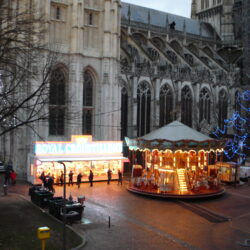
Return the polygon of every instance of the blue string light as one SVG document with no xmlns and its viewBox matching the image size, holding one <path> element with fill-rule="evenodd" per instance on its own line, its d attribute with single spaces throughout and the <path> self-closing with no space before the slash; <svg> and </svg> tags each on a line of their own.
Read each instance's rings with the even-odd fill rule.
<svg viewBox="0 0 250 250">
<path fill-rule="evenodd" d="M 240 115 L 238 111 L 234 112 L 231 118 L 227 119 L 224 120 L 224 124 L 223 129 L 217 128 L 215 132 L 212 133 L 218 138 L 225 134 L 228 128 L 233 128 L 236 133 L 235 135 L 234 133 L 234 138 L 227 141 L 225 145 L 224 152 L 225 156 L 230 160 L 236 157 L 239 159 L 239 164 L 241 164 L 245 161 L 246 157 L 246 153 L 243 153 L 243 149 L 250 149 L 249 145 L 247 144 L 248 142 L 249 135 L 246 129 L 250 127 L 250 119 L 246 117 L 243 117 Z M 236 100 L 238 105 L 246 112 L 247 112 L 247 117 L 250 111 L 250 107 L 243 106 L 246 102 L 248 106 L 249 105 L 250 97 L 250 91 L 248 90 L 246 91 L 245 91 L 241 94 L 239 93 Z"/>
</svg>

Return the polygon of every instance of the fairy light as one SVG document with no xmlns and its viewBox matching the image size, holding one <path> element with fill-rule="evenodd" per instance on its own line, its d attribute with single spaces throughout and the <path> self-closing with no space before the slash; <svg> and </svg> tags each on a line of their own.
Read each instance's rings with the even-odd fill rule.
<svg viewBox="0 0 250 250">
<path fill-rule="evenodd" d="M 239 113 L 240 112 L 234 112 L 234 113 L 231 118 L 224 120 L 225 124 L 222 129 L 218 128 L 216 130 L 213 134 L 218 138 L 220 137 L 220 134 L 225 135 L 228 128 L 232 128 L 238 132 L 238 134 L 234 134 L 234 138 L 227 141 L 225 145 L 224 153 L 226 157 L 230 160 L 234 158 L 236 156 L 240 160 L 239 164 L 241 164 L 246 158 L 246 154 L 242 152 L 244 148 L 249 150 L 250 148 L 248 144 L 247 143 L 249 136 L 249 134 L 246 128 L 246 127 L 250 127 L 250 119 L 246 117 L 242 117 Z M 248 102 L 250 101 L 250 91 L 248 90 L 242 93 L 237 95 L 237 100 L 236 100 L 239 106 L 244 110 L 249 113 L 250 111 L 250 107 L 247 107 L 243 105 L 241 101 Z"/>
</svg>

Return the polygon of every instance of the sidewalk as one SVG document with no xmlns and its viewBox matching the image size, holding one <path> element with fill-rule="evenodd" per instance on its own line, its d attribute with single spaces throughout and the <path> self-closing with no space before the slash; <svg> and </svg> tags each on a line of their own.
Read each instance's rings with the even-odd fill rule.
<svg viewBox="0 0 250 250">
<path fill-rule="evenodd" d="M 3 193 L 3 188 L 0 191 L 0 250 L 14 250 L 41 249 L 41 243 L 37 236 L 37 229 L 40 227 L 46 226 L 50 228 L 51 235 L 50 239 L 46 241 L 46 250 L 56 250 L 62 249 L 62 238 L 63 224 L 32 203 L 30 201 L 28 194 L 29 185 L 22 182 L 17 182 L 16 186 L 12 186 L 8 187 L 8 193 L 6 197 Z M 83 240 L 80 236 L 69 227 L 66 228 L 67 241 L 67 249 L 75 248 L 81 244 Z M 2 182 L 0 177 L 0 187 L 3 187 Z"/>
</svg>

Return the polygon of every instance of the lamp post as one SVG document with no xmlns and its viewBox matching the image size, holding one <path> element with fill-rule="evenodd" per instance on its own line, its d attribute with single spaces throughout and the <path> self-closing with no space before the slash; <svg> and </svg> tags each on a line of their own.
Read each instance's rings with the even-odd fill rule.
<svg viewBox="0 0 250 250">
<path fill-rule="evenodd" d="M 62 211 L 63 213 L 63 250 L 66 250 L 66 215 L 65 217 L 66 211 L 65 207 L 66 203 L 65 205 L 64 203 Z M 60 161 L 58 163 L 62 164 L 64 168 L 64 177 L 63 192 L 63 196 L 65 202 L 66 196 L 66 166 L 64 162 Z"/>
</svg>

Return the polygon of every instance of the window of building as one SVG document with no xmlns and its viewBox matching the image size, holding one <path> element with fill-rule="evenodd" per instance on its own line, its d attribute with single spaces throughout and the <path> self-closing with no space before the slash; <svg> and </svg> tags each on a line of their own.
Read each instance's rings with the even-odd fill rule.
<svg viewBox="0 0 250 250">
<path fill-rule="evenodd" d="M 216 0 L 213 0 L 213 5 L 216 5 Z"/>
<path fill-rule="evenodd" d="M 150 132 L 150 126 L 151 106 L 151 92 L 150 87 L 148 83 L 144 81 L 140 83 L 137 89 L 137 136 L 142 136 Z"/>
<path fill-rule="evenodd" d="M 224 120 L 227 119 L 227 105 L 228 107 L 227 95 L 225 91 L 223 90 L 221 90 L 219 94 L 219 109 L 218 120 L 218 124 L 219 128 L 223 130 L 224 128 Z"/>
<path fill-rule="evenodd" d="M 127 137 L 128 121 L 128 95 L 127 91 L 125 87 L 122 88 L 121 97 L 121 140 L 123 140 L 126 135 Z"/>
<path fill-rule="evenodd" d="M 166 84 L 161 88 L 160 93 L 160 123 L 160 127 L 164 126 L 164 125 L 169 123 L 173 121 L 173 94 L 169 87 Z"/>
<path fill-rule="evenodd" d="M 181 122 L 187 125 L 188 126 L 192 127 L 192 98 L 191 91 L 189 87 L 185 86 L 182 90 L 181 97 Z"/>
<path fill-rule="evenodd" d="M 240 96 L 240 92 L 238 91 L 236 91 L 235 96 L 235 105 L 234 106 L 235 112 L 239 112 L 237 113 L 241 114 L 241 107 Z"/>
<path fill-rule="evenodd" d="M 52 135 L 64 135 L 65 131 L 65 118 L 66 108 L 65 101 L 66 93 L 65 95 L 66 87 L 66 79 L 63 71 L 59 68 L 55 70 L 52 73 L 50 81 L 49 103 L 49 134 Z"/>
<path fill-rule="evenodd" d="M 61 18 L 61 11 L 60 7 L 56 7 L 56 14 L 55 18 L 58 20 L 62 19 Z"/>
<path fill-rule="evenodd" d="M 92 133 L 92 125 L 93 99 L 93 79 L 91 75 L 88 71 L 85 71 L 84 74 L 83 93 L 83 106 L 82 125 L 82 133 L 87 135 L 91 135 Z"/>
<path fill-rule="evenodd" d="M 200 115 L 199 119 L 200 123 L 202 120 L 206 120 L 209 124 L 210 122 L 210 106 L 211 102 L 210 97 L 208 90 L 204 88 L 200 93 L 199 111 L 199 115 Z"/>
<path fill-rule="evenodd" d="M 93 25 L 93 13 L 89 13 L 89 20 L 88 24 L 91 25 Z"/>
<path fill-rule="evenodd" d="M 240 92 L 238 91 L 236 91 L 235 95 L 234 108 L 235 112 L 239 114 L 241 117 L 241 111 Z M 240 123 L 240 119 L 237 119 L 235 122 L 236 127 L 240 127 L 241 126 Z M 239 131 L 236 129 L 235 133 L 236 132 L 238 135 Z"/>
<path fill-rule="evenodd" d="M 201 0 L 201 9 L 204 9 L 204 1 L 206 0 Z"/>
<path fill-rule="evenodd" d="M 221 0 L 218 0 L 218 4 L 221 3 Z"/>
<path fill-rule="evenodd" d="M 206 6 L 204 7 L 209 8 L 209 0 L 205 0 Z"/>
</svg>

